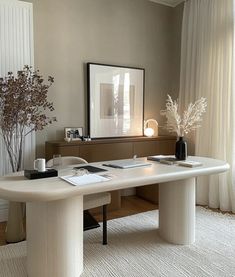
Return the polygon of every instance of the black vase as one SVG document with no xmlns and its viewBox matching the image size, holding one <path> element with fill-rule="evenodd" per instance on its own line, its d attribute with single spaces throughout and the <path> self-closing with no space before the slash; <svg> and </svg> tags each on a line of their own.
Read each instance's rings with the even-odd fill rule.
<svg viewBox="0 0 235 277">
<path fill-rule="evenodd" d="M 185 140 L 184 141 L 184 137 L 179 137 L 178 141 L 176 142 L 175 151 L 175 155 L 176 159 L 181 160 L 186 160 L 187 156 L 187 144 Z"/>
</svg>

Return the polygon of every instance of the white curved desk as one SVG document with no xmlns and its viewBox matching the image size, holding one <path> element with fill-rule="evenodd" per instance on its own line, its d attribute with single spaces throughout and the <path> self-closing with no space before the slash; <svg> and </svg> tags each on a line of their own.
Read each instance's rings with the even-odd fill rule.
<svg viewBox="0 0 235 277">
<path fill-rule="evenodd" d="M 215 174 L 224 172 L 228 170 L 229 166 L 226 162 L 213 159 L 198 157 L 190 157 L 190 160 L 201 161 L 203 166 L 193 168 L 189 168 L 176 165 L 166 165 L 155 162 L 151 162 L 151 166 L 126 169 L 105 168 L 115 175 L 113 179 L 107 182 L 92 184 L 80 187 L 75 187 L 56 177 L 52 178 L 33 180 L 28 180 L 23 177 L 21 173 L 0 178 L 0 198 L 8 199 L 12 201 L 17 201 L 26 202 L 27 220 L 27 268 L 29 277 L 79 277 L 83 270 L 83 195 L 126 188 L 160 183 L 159 206 L 159 229 L 161 237 L 170 242 L 176 244 L 189 244 L 195 242 L 195 178 L 198 176 Z M 71 169 L 66 171 L 61 171 L 59 175 L 64 175 L 71 174 Z M 101 163 L 93 163 L 92 165 L 103 167 Z"/>
</svg>

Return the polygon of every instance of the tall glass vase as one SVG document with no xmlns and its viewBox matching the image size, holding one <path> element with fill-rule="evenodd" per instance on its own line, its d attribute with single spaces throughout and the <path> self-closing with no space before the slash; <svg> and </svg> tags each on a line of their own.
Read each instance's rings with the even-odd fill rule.
<svg viewBox="0 0 235 277">
<path fill-rule="evenodd" d="M 175 150 L 175 155 L 176 159 L 181 160 L 186 160 L 187 156 L 187 144 L 185 140 L 184 141 L 184 137 L 179 137 L 176 143 Z"/>
</svg>

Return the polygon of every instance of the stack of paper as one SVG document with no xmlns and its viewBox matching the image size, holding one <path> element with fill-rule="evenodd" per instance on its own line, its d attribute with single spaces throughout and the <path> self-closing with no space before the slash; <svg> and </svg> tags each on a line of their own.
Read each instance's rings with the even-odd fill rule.
<svg viewBox="0 0 235 277">
<path fill-rule="evenodd" d="M 170 165 L 176 164 L 182 166 L 189 167 L 193 167 L 202 166 L 203 164 L 201 162 L 189 160 L 181 161 L 182 160 L 177 160 L 174 156 L 170 155 L 156 155 L 154 156 L 148 156 L 147 158 L 148 160 L 157 161 L 161 163 L 167 164 Z"/>
<path fill-rule="evenodd" d="M 66 181 L 75 186 L 85 185 L 95 183 L 107 181 L 108 181 L 112 178 L 110 178 L 95 174 L 88 174 L 80 176 L 72 175 L 59 177 L 62 179 Z"/>
</svg>

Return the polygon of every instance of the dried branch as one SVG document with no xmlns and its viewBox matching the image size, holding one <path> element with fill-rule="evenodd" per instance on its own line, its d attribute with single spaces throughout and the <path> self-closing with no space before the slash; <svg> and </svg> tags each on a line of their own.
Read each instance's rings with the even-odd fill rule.
<svg viewBox="0 0 235 277">
<path fill-rule="evenodd" d="M 12 72 L 9 72 L 6 77 L 0 79 L 0 127 L 1 131 L 9 157 L 13 172 L 14 171 L 18 171 L 22 165 L 24 139 L 26 135 L 34 131 L 41 130 L 48 125 L 53 123 L 57 119 L 54 117 L 49 117 L 44 113 L 47 111 L 54 111 L 53 103 L 47 101 L 47 94 L 49 89 L 55 80 L 49 75 L 47 85 L 38 71 L 33 71 L 32 67 L 24 66 L 23 70 L 19 71 L 15 77 Z"/>
<path fill-rule="evenodd" d="M 168 95 L 168 97 L 166 101 L 166 109 L 161 111 L 161 115 L 162 115 L 166 116 L 166 120 L 167 118 L 165 129 L 166 129 L 170 132 L 174 132 L 179 136 L 183 136 L 191 131 L 196 129 L 200 127 L 200 123 L 202 120 L 202 115 L 206 112 L 206 108 L 207 104 L 206 99 L 202 97 L 193 104 L 194 103 L 189 104 L 187 109 L 185 110 L 183 114 L 183 118 L 179 115 L 178 110 L 178 105 L 177 101 L 173 101 L 170 95 Z"/>
</svg>

